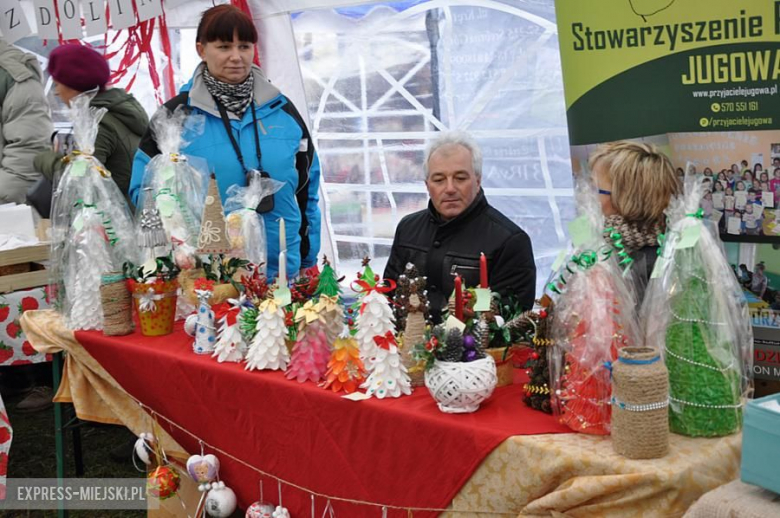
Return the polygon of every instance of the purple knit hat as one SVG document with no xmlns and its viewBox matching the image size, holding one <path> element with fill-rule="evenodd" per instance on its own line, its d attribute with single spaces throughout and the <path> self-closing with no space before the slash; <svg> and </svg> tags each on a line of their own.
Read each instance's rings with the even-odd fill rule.
<svg viewBox="0 0 780 518">
<path fill-rule="evenodd" d="M 55 81 L 80 92 L 91 90 L 95 88 L 103 88 L 109 80 L 110 70 L 107 61 L 102 55 L 88 47 L 78 44 L 66 44 L 55 48 L 50 54 L 47 70 Z"/>
</svg>

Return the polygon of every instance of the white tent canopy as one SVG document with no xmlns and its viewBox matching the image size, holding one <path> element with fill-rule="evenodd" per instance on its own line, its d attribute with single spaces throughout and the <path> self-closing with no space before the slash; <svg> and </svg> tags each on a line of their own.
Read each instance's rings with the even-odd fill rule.
<svg viewBox="0 0 780 518">
<path fill-rule="evenodd" d="M 374 270 L 382 271 L 398 221 L 405 215 L 425 207 L 427 196 L 421 176 L 424 145 L 441 130 L 462 129 L 474 135 L 484 150 L 483 186 L 490 202 L 528 232 L 533 242 L 541 289 L 553 259 L 566 240 L 565 223 L 574 216 L 568 142 L 553 0 L 413 0 L 397 2 L 369 2 L 353 0 L 255 0 L 248 2 L 260 34 L 261 63 L 270 79 L 289 96 L 309 122 L 322 162 L 323 253 L 336 260 L 338 270 L 351 277 L 363 256 L 372 256 Z M 194 46 L 194 29 L 202 12 L 214 4 L 210 1 L 194 1 L 165 9 L 174 49 L 172 57 L 177 87 L 188 79 L 198 61 Z M 150 112 L 158 105 L 142 68 L 132 90 Z M 28 37 L 16 43 L 40 55 L 43 63 L 53 45 L 44 48 L 37 37 Z M 22 1 L 34 31 L 35 27 L 32 2 Z"/>
</svg>

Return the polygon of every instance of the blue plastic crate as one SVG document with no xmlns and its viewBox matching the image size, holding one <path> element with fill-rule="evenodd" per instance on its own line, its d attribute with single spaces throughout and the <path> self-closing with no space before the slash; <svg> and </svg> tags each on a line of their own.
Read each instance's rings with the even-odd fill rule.
<svg viewBox="0 0 780 518">
<path fill-rule="evenodd" d="M 778 445 L 780 441 L 780 413 L 760 405 L 773 401 L 780 403 L 780 393 L 749 401 L 746 408 L 744 419 L 741 471 L 741 480 L 746 483 L 756 485 L 780 494 L 780 449 Z"/>
</svg>

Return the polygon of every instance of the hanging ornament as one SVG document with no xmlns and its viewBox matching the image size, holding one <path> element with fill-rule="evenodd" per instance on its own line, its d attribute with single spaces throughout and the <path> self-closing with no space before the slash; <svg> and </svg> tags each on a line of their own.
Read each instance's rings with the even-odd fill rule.
<svg viewBox="0 0 780 518">
<path fill-rule="evenodd" d="M 175 495 L 179 488 L 180 478 L 177 472 L 171 466 L 159 466 L 147 475 L 147 492 L 149 496 L 164 500 L 169 498 Z"/>
<path fill-rule="evenodd" d="M 211 489 L 211 484 L 216 478 L 218 474 L 220 464 L 218 458 L 212 454 L 206 455 L 193 455 L 187 461 L 186 465 L 188 473 L 199 486 L 198 490 L 202 492 Z"/>
<path fill-rule="evenodd" d="M 291 518 L 290 512 L 284 507 L 280 506 L 277 506 L 274 511 L 272 517 L 273 518 Z"/>
<path fill-rule="evenodd" d="M 135 443 L 134 450 L 137 457 L 147 466 L 151 464 L 152 460 L 151 461 L 150 453 L 154 452 L 153 439 L 152 435 L 148 433 L 141 433 Z"/>
<path fill-rule="evenodd" d="M 224 482 L 220 481 L 213 484 L 211 489 L 206 496 L 205 506 L 205 510 L 208 515 L 217 518 L 226 518 L 233 514 L 237 506 L 237 498 L 233 490 L 226 486 Z"/>
<path fill-rule="evenodd" d="M 264 501 L 263 486 L 263 481 L 261 478 L 260 483 L 260 500 L 250 505 L 245 514 L 245 518 L 271 518 L 275 509 L 273 505 Z"/>
</svg>

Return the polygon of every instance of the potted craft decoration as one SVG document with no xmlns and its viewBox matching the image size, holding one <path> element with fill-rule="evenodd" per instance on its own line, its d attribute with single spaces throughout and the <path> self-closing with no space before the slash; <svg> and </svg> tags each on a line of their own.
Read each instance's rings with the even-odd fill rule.
<svg viewBox="0 0 780 518">
<path fill-rule="evenodd" d="M 637 345 L 639 336 L 634 297 L 611 246 L 602 240 L 604 220 L 595 189 L 588 181 L 584 180 L 578 184 L 575 192 L 580 216 L 570 224 L 570 233 L 575 251 L 566 261 L 564 267 L 547 288 L 558 295 L 552 326 L 552 337 L 555 343 L 550 357 L 553 398 L 552 405 L 561 422 L 577 432 L 599 435 L 609 434 L 611 429 L 611 412 L 610 403 L 612 390 L 611 365 L 617 359 L 619 348 Z"/>
<path fill-rule="evenodd" d="M 425 384 L 441 411 L 447 413 L 468 413 L 476 411 L 482 402 L 491 396 L 497 384 L 496 368 L 494 359 L 485 353 L 479 340 L 473 335 L 473 329 L 465 329 L 465 334 L 456 326 L 447 327 L 440 325 L 434 327 L 428 332 L 427 341 L 415 347 L 415 358 L 425 363 Z"/>
<path fill-rule="evenodd" d="M 265 176 L 257 171 L 252 171 L 247 177 L 248 186 L 232 185 L 227 192 L 228 197 L 225 202 L 226 220 L 226 227 L 232 251 L 231 256 L 246 259 L 264 273 L 267 263 L 267 243 L 265 223 L 263 215 L 256 210 L 261 206 L 263 200 L 278 191 L 285 184 Z"/>
<path fill-rule="evenodd" d="M 66 165 L 53 196 L 51 216 L 52 222 L 52 242 L 51 246 L 52 280 L 57 307 L 65 317 L 66 325 L 72 330 L 101 330 L 104 325 L 100 294 L 102 274 L 118 271 L 125 261 L 138 261 L 132 217 L 124 197 L 106 168 L 93 155 L 98 126 L 106 110 L 88 106 L 95 93 L 85 93 L 72 98 L 68 112 L 72 124 L 77 149 L 63 159 Z"/>
<path fill-rule="evenodd" d="M 669 423 L 672 432 L 692 436 L 714 437 L 735 433 L 741 429 L 743 404 L 751 392 L 750 371 L 753 354 L 753 339 L 747 303 L 722 250 L 716 229 L 709 228 L 699 204 L 704 191 L 702 176 L 687 175 L 685 180 L 684 194 L 672 200 L 667 211 L 668 226 L 663 246 L 648 286 L 642 311 L 646 321 L 645 342 L 663 354 L 669 375 Z"/>
<path fill-rule="evenodd" d="M 146 336 L 160 336 L 172 333 L 175 317 L 178 286 L 177 277 L 179 269 L 170 257 L 158 257 L 138 266 L 128 262 L 124 266 L 124 273 L 128 280 L 128 285 L 133 296 L 134 304 L 139 319 L 141 332 Z"/>
</svg>

